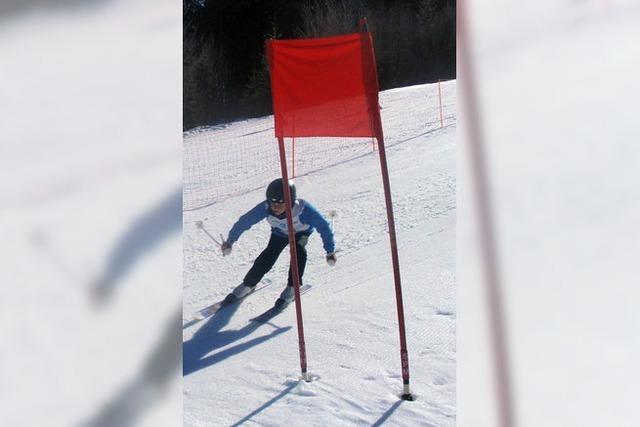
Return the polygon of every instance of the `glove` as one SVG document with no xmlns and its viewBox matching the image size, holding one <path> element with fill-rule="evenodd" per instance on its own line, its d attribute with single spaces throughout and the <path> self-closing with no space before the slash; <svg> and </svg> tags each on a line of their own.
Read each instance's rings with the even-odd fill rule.
<svg viewBox="0 0 640 427">
<path fill-rule="evenodd" d="M 222 242 L 221 248 L 223 256 L 226 256 L 230 254 L 232 250 L 232 245 L 229 243 L 225 241 Z"/>
<path fill-rule="evenodd" d="M 326 255 L 326 260 L 329 265 L 333 267 L 335 264 L 337 260 L 335 253 L 330 253 Z"/>
</svg>

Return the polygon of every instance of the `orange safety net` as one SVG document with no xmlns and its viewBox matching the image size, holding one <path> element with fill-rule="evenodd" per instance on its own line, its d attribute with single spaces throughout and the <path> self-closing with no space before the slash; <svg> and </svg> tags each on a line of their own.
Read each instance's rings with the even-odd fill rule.
<svg viewBox="0 0 640 427">
<path fill-rule="evenodd" d="M 286 40 L 268 40 L 266 46 L 270 69 L 276 137 L 377 137 L 380 141 L 383 137 L 378 100 L 378 85 L 372 36 L 367 32 L 325 38 Z"/>
</svg>

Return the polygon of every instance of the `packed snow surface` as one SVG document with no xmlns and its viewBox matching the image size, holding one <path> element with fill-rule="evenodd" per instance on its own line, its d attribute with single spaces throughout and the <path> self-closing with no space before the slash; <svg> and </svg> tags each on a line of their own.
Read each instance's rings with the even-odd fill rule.
<svg viewBox="0 0 640 427">
<path fill-rule="evenodd" d="M 266 221 L 255 226 L 238 239 L 230 256 L 223 257 L 213 239 L 225 235 L 238 217 L 264 198 L 264 189 L 250 191 L 184 214 L 184 310 L 183 314 L 184 420 L 185 426 L 238 425 L 273 425 L 320 426 L 355 425 L 454 426 L 456 418 L 456 352 L 455 255 L 456 184 L 455 173 L 455 120 L 440 128 L 421 132 L 414 124 L 427 121 L 415 106 L 428 101 L 425 90 L 430 84 L 382 92 L 381 100 L 397 234 L 406 323 L 413 402 L 399 400 L 402 389 L 398 324 L 388 230 L 378 151 L 296 178 L 298 196 L 314 204 L 328 219 L 334 210 L 333 222 L 339 259 L 334 268 L 327 265 L 319 234 L 314 232 L 307 247 L 309 257 L 303 281 L 313 287 L 302 298 L 306 352 L 311 383 L 298 380 L 301 374 L 295 305 L 264 325 L 249 320 L 270 307 L 285 286 L 289 260 L 287 249 L 258 287 L 266 286 L 238 304 L 223 310 L 215 316 L 194 324 L 190 320 L 195 311 L 219 300 L 239 284 L 255 258 L 266 245 L 270 231 Z M 228 125 L 229 132 L 252 124 L 252 119 Z M 455 82 L 449 84 L 448 104 L 455 102 Z M 404 132 L 406 128 L 416 129 L 414 136 Z"/>
</svg>

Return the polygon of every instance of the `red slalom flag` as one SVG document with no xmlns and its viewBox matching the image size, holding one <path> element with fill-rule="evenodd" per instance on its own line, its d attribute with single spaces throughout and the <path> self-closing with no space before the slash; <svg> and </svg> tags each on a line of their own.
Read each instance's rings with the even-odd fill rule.
<svg viewBox="0 0 640 427">
<path fill-rule="evenodd" d="M 267 40 L 266 49 L 270 67 L 276 137 L 374 137 L 383 138 L 378 99 L 378 85 L 372 37 L 368 32 L 322 38 L 290 40 Z"/>
<path fill-rule="evenodd" d="M 297 257 L 290 200 L 286 185 L 288 175 L 284 145 L 284 137 L 375 137 L 378 141 L 392 258 L 400 340 L 400 350 L 403 384 L 402 400 L 414 400 L 410 387 L 409 363 L 405 327 L 401 280 L 390 185 L 378 99 L 378 85 L 372 37 L 368 30 L 353 34 L 326 38 L 287 40 L 268 40 L 266 46 L 271 76 L 271 87 L 274 110 L 275 134 L 278 140 L 289 231 L 289 242 L 295 294 L 302 378 L 309 382 L 299 288 Z M 361 28 L 366 29 L 366 20 L 362 20 Z"/>
</svg>

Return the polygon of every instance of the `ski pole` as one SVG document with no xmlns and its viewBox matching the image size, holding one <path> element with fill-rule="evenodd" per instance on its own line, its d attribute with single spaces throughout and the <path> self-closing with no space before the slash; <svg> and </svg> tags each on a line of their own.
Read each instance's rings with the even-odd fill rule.
<svg viewBox="0 0 640 427">
<path fill-rule="evenodd" d="M 196 226 L 209 236 L 213 242 L 217 244 L 218 246 L 222 247 L 222 244 L 219 242 L 205 229 L 202 221 L 196 221 Z M 221 233 L 221 240 L 224 241 L 224 240 Z"/>
<path fill-rule="evenodd" d="M 334 225 L 334 219 L 337 214 L 335 210 L 330 210 L 328 213 L 329 218 L 330 216 L 331 224 L 331 228 L 332 232 L 335 232 Z"/>
</svg>

